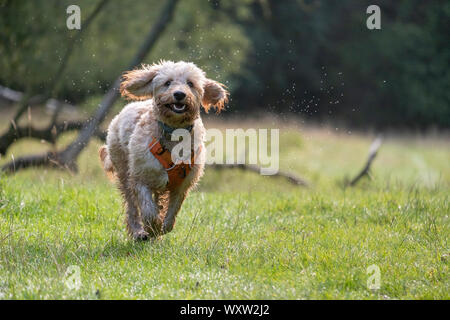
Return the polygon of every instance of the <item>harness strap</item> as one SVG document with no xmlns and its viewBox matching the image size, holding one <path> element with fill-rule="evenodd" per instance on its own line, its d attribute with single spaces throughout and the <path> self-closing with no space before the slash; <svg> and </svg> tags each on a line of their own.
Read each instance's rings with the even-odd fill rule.
<svg viewBox="0 0 450 320">
<path fill-rule="evenodd" d="M 168 125 L 161 121 L 158 121 L 158 123 L 163 132 L 168 134 L 171 135 L 176 129 L 180 129 L 179 128 L 175 128 Z M 191 132 L 193 128 L 193 125 L 190 125 L 181 129 L 189 130 L 187 131 Z"/>
<path fill-rule="evenodd" d="M 190 164 L 182 162 L 176 163 L 172 162 L 171 152 L 163 147 L 159 141 L 154 137 L 149 145 L 150 151 L 158 160 L 165 169 L 168 175 L 169 180 L 167 186 L 168 190 L 173 190 L 179 186 L 190 172 L 195 160 L 195 154 L 194 150 L 191 150 L 191 162 Z M 200 146 L 197 151 L 200 152 L 201 148 Z"/>
</svg>

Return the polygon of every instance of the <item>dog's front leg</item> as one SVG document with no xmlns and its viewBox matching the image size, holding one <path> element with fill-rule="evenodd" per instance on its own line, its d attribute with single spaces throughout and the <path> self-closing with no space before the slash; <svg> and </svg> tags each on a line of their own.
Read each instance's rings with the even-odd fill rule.
<svg viewBox="0 0 450 320">
<path fill-rule="evenodd" d="M 164 234 L 172 231 L 175 223 L 176 217 L 180 209 L 183 202 L 187 195 L 187 190 L 184 188 L 179 188 L 170 192 L 169 202 L 166 215 L 164 221 L 162 230 Z"/>
<path fill-rule="evenodd" d="M 153 236 L 158 236 L 161 232 L 162 220 L 159 214 L 159 209 L 152 196 L 152 191 L 145 185 L 141 183 L 136 183 L 136 192 L 138 203 L 139 208 L 141 213 L 141 217 L 143 221 L 144 227 L 149 234 Z"/>
</svg>

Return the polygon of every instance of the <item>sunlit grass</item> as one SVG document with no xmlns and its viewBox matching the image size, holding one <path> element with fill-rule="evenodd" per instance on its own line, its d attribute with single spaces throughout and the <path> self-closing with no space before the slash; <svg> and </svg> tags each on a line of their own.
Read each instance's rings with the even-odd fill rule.
<svg viewBox="0 0 450 320">
<path fill-rule="evenodd" d="M 450 152 L 449 144 L 442 139 L 387 138 L 373 167 L 372 180 L 364 180 L 355 188 L 343 188 L 345 177 L 354 176 L 363 164 L 373 136 L 333 132 L 329 129 L 315 130 L 286 126 L 280 135 L 281 169 L 297 173 L 312 183 L 309 189 L 294 187 L 282 179 L 260 176 L 238 170 L 208 170 L 197 190 L 188 197 L 179 215 L 174 231 L 156 242 L 136 243 L 128 239 L 124 227 L 120 195 L 100 169 L 96 151 L 100 142 L 93 141 L 79 159 L 79 174 L 50 170 L 28 170 L 13 176 L 2 176 L 0 186 L 0 297 L 7 299 L 48 298 L 137 299 L 192 299 L 313 299 L 317 298 L 358 299 L 448 299 L 450 290 L 448 267 L 450 233 L 448 219 L 449 208 Z M 1 163 L 28 152 L 42 152 L 50 146 L 43 143 L 24 140 L 11 148 Z M 80 290 L 69 290 L 65 283 L 65 272 L 70 265 L 80 266 L 82 284 Z M 378 265 L 381 272 L 381 289 L 373 291 L 367 288 L 367 266 Z M 63 147 L 72 138 L 68 133 L 58 144 Z"/>
</svg>

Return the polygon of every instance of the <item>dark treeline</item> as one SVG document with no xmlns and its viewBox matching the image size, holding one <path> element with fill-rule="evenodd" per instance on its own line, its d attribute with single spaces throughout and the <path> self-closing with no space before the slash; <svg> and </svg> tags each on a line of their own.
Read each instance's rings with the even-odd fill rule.
<svg viewBox="0 0 450 320">
<path fill-rule="evenodd" d="M 367 30 L 366 25 L 366 8 L 373 2 L 353 0 L 328 1 L 312 0 L 285 1 L 275 0 L 182 0 L 177 7 L 174 21 L 145 61 L 150 63 L 162 59 L 193 61 L 206 70 L 209 75 L 225 83 L 230 89 L 232 98 L 228 114 L 243 115 L 254 112 L 270 111 L 289 117 L 297 114 L 312 120 L 340 121 L 357 127 L 378 126 L 424 128 L 432 126 L 450 128 L 450 48 L 448 44 L 450 13 L 450 2 L 442 0 L 376 1 L 381 9 L 381 30 Z M 66 29 L 67 5 L 76 4 L 81 7 L 82 23 L 96 5 L 96 1 L 48 0 L 42 1 L 0 0 L 0 84 L 18 90 L 36 94 L 42 92 L 51 81 L 70 41 L 79 31 Z M 163 1 L 111 0 L 76 45 L 68 67 L 56 89 L 56 97 L 84 106 L 105 92 L 116 76 L 122 72 L 158 13 Z"/>
</svg>

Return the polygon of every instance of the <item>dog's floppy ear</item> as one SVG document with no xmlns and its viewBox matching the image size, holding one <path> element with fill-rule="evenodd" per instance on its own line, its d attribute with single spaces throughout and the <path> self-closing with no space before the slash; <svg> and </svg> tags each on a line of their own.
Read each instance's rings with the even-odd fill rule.
<svg viewBox="0 0 450 320">
<path fill-rule="evenodd" d="M 137 69 L 125 72 L 122 76 L 122 81 L 120 86 L 120 90 L 121 94 L 124 98 L 135 100 L 145 100 L 151 98 L 153 94 L 153 88 L 152 81 L 157 74 L 159 67 L 158 65 L 142 65 L 141 69 Z"/>
<path fill-rule="evenodd" d="M 229 94 L 224 85 L 216 81 L 210 79 L 206 79 L 204 86 L 204 93 L 202 101 L 203 107 L 207 113 L 211 107 L 216 107 L 218 114 L 224 107 L 224 106 L 228 101 L 228 96 Z"/>
</svg>

